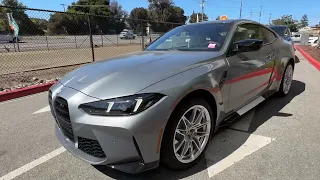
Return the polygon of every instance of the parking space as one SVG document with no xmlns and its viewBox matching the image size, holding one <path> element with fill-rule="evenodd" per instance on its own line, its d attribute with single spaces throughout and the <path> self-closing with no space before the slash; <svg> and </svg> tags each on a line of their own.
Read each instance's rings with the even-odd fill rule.
<svg viewBox="0 0 320 180">
<path fill-rule="evenodd" d="M 320 179 L 320 146 L 319 141 L 320 135 L 319 112 L 320 102 L 320 85 L 319 72 L 298 54 L 300 62 L 296 65 L 292 87 L 289 95 L 285 98 L 271 97 L 257 107 L 246 114 L 238 121 L 229 127 L 220 130 L 212 140 L 201 162 L 191 169 L 184 171 L 172 171 L 163 167 L 136 175 L 130 175 L 116 171 L 106 167 L 92 166 L 74 157 L 61 147 L 54 134 L 54 121 L 47 106 L 47 93 L 42 93 L 6 102 L 0 104 L 0 161 L 0 179 L 104 179 L 202 179 L 244 179 L 278 179 L 282 180 L 289 179 Z"/>
</svg>

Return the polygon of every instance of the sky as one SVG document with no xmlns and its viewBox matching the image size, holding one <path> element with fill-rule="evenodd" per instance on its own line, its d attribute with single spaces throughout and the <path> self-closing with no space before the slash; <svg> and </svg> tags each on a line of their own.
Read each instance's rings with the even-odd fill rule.
<svg viewBox="0 0 320 180">
<path fill-rule="evenodd" d="M 300 20 L 303 14 L 307 14 L 309 19 L 309 25 L 314 26 L 320 22 L 320 13 L 319 0 L 305 0 L 301 1 L 289 0 L 243 0 L 243 7 L 242 18 L 256 20 L 254 21 L 259 21 L 259 13 L 262 5 L 261 23 L 266 24 L 269 22 L 270 12 L 271 14 L 271 20 L 282 16 L 288 14 L 293 15 L 294 19 Z M 229 19 L 239 18 L 240 14 L 240 4 L 241 0 L 206 0 L 204 10 L 210 20 L 214 19 L 218 16 L 223 15 L 227 15 Z M 63 11 L 63 6 L 59 4 L 70 4 L 77 0 L 18 0 L 25 5 L 31 8 L 47 9 L 52 10 Z M 184 9 L 186 16 L 190 16 L 194 10 L 196 12 L 201 12 L 200 0 L 174 0 L 175 5 L 180 7 Z M 148 8 L 148 0 L 118 0 L 119 4 L 121 4 L 126 11 L 130 12 L 133 8 L 138 7 Z"/>
</svg>

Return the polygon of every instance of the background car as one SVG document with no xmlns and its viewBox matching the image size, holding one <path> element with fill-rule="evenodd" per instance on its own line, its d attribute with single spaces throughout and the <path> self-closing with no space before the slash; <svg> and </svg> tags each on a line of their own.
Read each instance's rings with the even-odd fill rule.
<svg viewBox="0 0 320 180">
<path fill-rule="evenodd" d="M 272 95 L 286 96 L 290 91 L 295 64 L 294 61 L 295 55 L 291 44 L 262 24 L 249 20 L 222 20 L 218 21 L 197 23 L 176 27 L 153 42 L 143 51 L 114 57 L 105 61 L 99 61 L 84 66 L 71 72 L 50 88 L 48 96 L 51 111 L 56 121 L 56 134 L 61 144 L 70 152 L 81 159 L 91 164 L 98 165 L 106 165 L 118 170 L 130 173 L 137 173 L 158 167 L 160 162 L 173 169 L 186 169 L 195 165 L 202 158 L 210 140 L 218 129 L 239 117 Z"/>
<path fill-rule="evenodd" d="M 292 44 L 294 48 L 294 41 L 292 40 L 290 28 L 289 30 L 288 26 L 284 25 L 272 25 L 268 27 L 270 28 L 280 35 L 281 37 Z"/>
<path fill-rule="evenodd" d="M 301 40 L 301 34 L 295 34 L 291 36 L 292 41 L 295 42 L 300 42 Z"/>
<path fill-rule="evenodd" d="M 135 39 L 135 37 L 132 30 L 129 30 L 125 29 L 120 33 L 119 38 L 122 39 Z"/>
<path fill-rule="evenodd" d="M 11 42 L 16 42 L 16 37 L 15 38 L 11 33 L 5 32 L 0 32 L 0 41 Z M 21 41 L 21 37 L 19 35 L 17 38 L 18 38 L 18 42 L 19 42 Z"/>
<path fill-rule="evenodd" d="M 312 46 L 313 47 L 317 46 L 318 44 L 318 42 L 319 38 L 311 38 L 313 39 L 309 39 L 308 44 Z"/>
</svg>

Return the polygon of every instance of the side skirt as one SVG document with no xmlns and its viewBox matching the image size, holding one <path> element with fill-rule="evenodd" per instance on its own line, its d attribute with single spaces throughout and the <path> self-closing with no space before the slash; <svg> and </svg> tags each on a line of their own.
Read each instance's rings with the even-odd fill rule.
<svg viewBox="0 0 320 180">
<path fill-rule="evenodd" d="M 239 118 L 241 116 L 252 109 L 258 105 L 266 99 L 266 97 L 267 97 L 271 96 L 269 95 L 265 96 L 260 96 L 246 105 L 241 108 L 235 112 L 232 113 L 222 120 L 220 124 L 219 123 L 219 128 L 222 127 L 224 127 L 229 125 Z"/>
</svg>

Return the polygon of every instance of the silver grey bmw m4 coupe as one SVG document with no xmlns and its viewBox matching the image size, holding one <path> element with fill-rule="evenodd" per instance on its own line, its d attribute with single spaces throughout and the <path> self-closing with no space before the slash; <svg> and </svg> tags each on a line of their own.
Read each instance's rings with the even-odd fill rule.
<svg viewBox="0 0 320 180">
<path fill-rule="evenodd" d="M 98 61 L 84 66 L 69 73 L 52 87 L 49 92 L 49 103 L 56 122 L 56 135 L 63 146 L 75 156 L 93 165 L 105 165 L 118 170 L 129 173 L 137 173 L 158 167 L 160 163 L 174 169 L 186 169 L 194 165 L 200 160 L 217 129 L 247 112 L 273 94 L 284 96 L 288 94 L 290 89 L 295 65 L 294 60 L 295 56 L 292 44 L 279 37 L 276 32 L 265 26 L 256 22 L 248 20 L 220 20 L 218 21 L 197 23 L 180 26 L 168 32 L 140 52 L 118 56 L 102 61 Z"/>
</svg>

